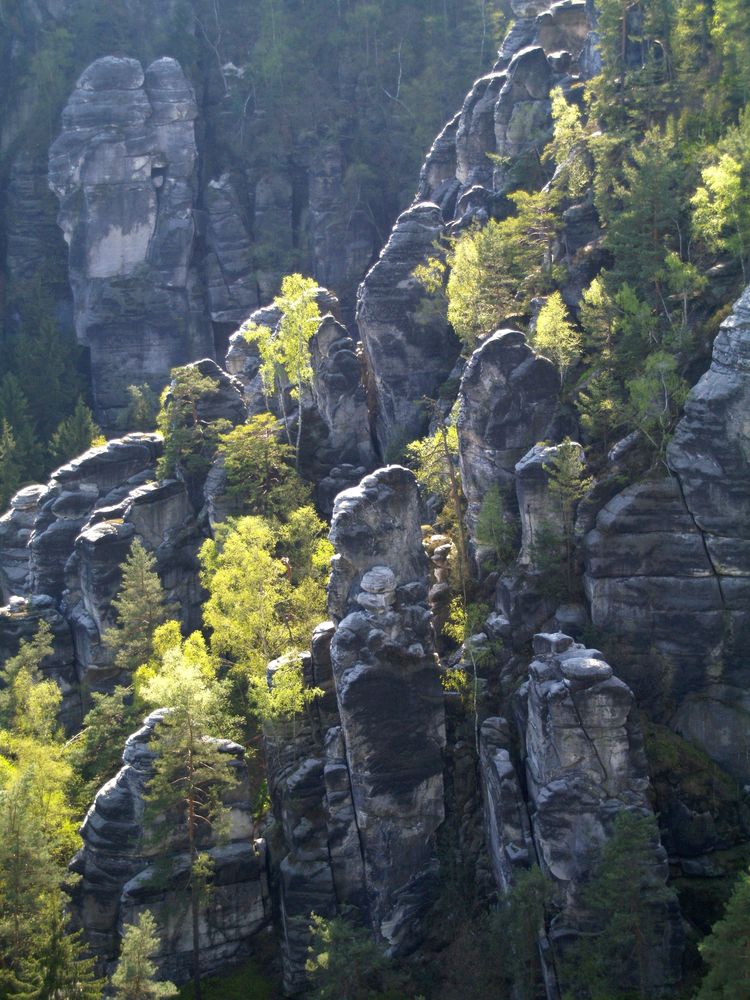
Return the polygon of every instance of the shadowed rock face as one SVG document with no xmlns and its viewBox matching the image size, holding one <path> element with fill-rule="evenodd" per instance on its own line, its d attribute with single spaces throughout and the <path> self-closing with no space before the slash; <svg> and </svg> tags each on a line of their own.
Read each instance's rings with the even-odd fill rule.
<svg viewBox="0 0 750 1000">
<path fill-rule="evenodd" d="M 213 353 L 212 334 L 194 266 L 196 186 L 195 97 L 177 61 L 169 58 L 157 59 L 145 72 L 136 59 L 108 56 L 96 61 L 81 75 L 64 111 L 62 133 L 50 148 L 49 181 L 60 202 L 59 223 L 69 247 L 69 273 L 75 301 L 75 323 L 78 340 L 89 348 L 96 417 L 105 429 L 115 428 L 118 416 L 127 404 L 127 385 L 146 383 L 161 390 L 172 367 Z"/>
<path fill-rule="evenodd" d="M 515 465 L 535 443 L 546 438 L 557 405 L 559 377 L 553 364 L 532 351 L 521 332 L 510 330 L 501 330 L 492 335 L 474 352 L 464 373 L 459 394 L 460 407 L 458 421 L 459 450 L 463 489 L 468 502 L 468 523 L 473 533 L 485 494 L 490 486 L 498 485 L 502 490 L 513 486 Z"/>
<path fill-rule="evenodd" d="M 122 769 L 99 790 L 81 828 L 83 845 L 70 866 L 81 877 L 73 892 L 73 912 L 95 957 L 110 971 L 117 956 L 124 927 L 138 920 L 139 915 L 148 909 L 156 919 L 160 943 L 155 959 L 162 977 L 182 982 L 190 978 L 192 950 L 189 892 L 184 883 L 188 860 L 186 838 L 173 838 L 167 855 L 162 841 L 150 837 L 145 814 L 145 798 L 155 756 L 148 746 L 155 728 L 163 717 L 163 709 L 146 717 L 143 727 L 126 740 Z M 265 865 L 265 842 L 252 839 L 253 829 L 246 772 L 240 746 L 224 739 L 219 748 L 232 758 L 238 781 L 225 800 L 230 820 L 227 842 L 217 843 L 203 834 L 201 848 L 209 853 L 215 864 L 212 894 L 200 917 L 201 963 L 207 975 L 247 956 L 252 948 L 252 937 L 266 924 L 271 914 Z M 156 863 L 164 867 L 166 877 L 154 879 Z"/>
<path fill-rule="evenodd" d="M 550 938 L 564 949 L 579 933 L 596 930 L 581 900 L 581 890 L 596 866 L 602 847 L 611 836 L 617 815 L 625 810 L 640 815 L 650 814 L 648 770 L 632 692 L 614 673 L 597 650 L 587 649 L 561 633 L 535 635 L 534 642 L 535 659 L 529 667 L 529 679 L 518 692 L 516 710 L 521 759 L 525 761 L 525 781 L 521 782 L 510 752 L 514 742 L 505 719 L 488 719 L 481 728 L 480 763 L 483 780 L 488 845 L 498 887 L 506 892 L 518 872 L 536 860 L 550 881 L 558 912 L 551 923 Z M 655 990 L 679 978 L 682 935 L 677 907 L 658 903 L 655 910 L 659 923 L 661 944 L 651 957 L 651 987 Z M 654 845 L 654 865 L 666 882 L 667 874 L 666 854 L 657 841 Z"/>
<path fill-rule="evenodd" d="M 427 565 L 422 551 L 417 490 L 413 475 L 400 467 L 387 467 L 365 478 L 359 487 L 343 492 L 335 502 L 331 534 L 337 552 L 329 592 L 329 611 L 340 620 L 331 644 L 331 658 L 354 807 L 363 857 L 370 918 L 376 930 L 396 949 L 412 946 L 420 939 L 419 917 L 429 896 L 429 884 L 436 870 L 433 836 L 444 816 L 442 762 L 445 732 L 442 692 L 436 668 L 427 599 Z"/>
<path fill-rule="evenodd" d="M 414 269 L 436 253 L 435 243 L 443 233 L 441 213 L 436 204 L 416 204 L 400 216 L 378 261 L 365 277 L 358 294 L 357 322 L 364 349 L 372 400 L 375 410 L 375 435 L 382 458 L 426 430 L 429 415 L 423 404 L 424 397 L 436 398 L 440 387 L 448 377 L 459 354 L 459 345 L 443 314 L 429 306 L 428 295 L 413 276 Z"/>
<path fill-rule="evenodd" d="M 631 654 L 623 664 L 624 676 L 656 717 L 705 749 L 708 754 L 743 784 L 749 779 L 750 745 L 746 722 L 750 699 L 750 673 L 743 653 L 750 638 L 750 523 L 746 514 L 750 482 L 750 291 L 744 292 L 716 339 L 711 367 L 692 390 L 667 455 L 674 476 L 629 487 L 604 506 L 585 542 L 586 571 L 585 584 L 594 625 L 616 634 Z"/>
</svg>

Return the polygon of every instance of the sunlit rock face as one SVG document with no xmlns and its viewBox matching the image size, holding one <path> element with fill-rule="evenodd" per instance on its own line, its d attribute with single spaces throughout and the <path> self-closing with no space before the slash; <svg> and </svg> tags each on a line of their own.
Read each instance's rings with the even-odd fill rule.
<svg viewBox="0 0 750 1000">
<path fill-rule="evenodd" d="M 207 308 L 193 263 L 196 235 L 194 212 L 197 204 L 197 157 L 194 122 L 198 112 L 195 97 L 177 61 L 163 57 L 144 70 L 136 59 L 108 56 L 95 61 L 81 76 L 63 112 L 61 133 L 50 149 L 49 182 L 60 203 L 58 220 L 69 248 L 69 276 L 74 295 L 77 339 L 90 350 L 95 415 L 105 428 L 114 428 L 127 402 L 127 385 L 147 383 L 160 390 L 173 366 L 214 353 Z"/>
<path fill-rule="evenodd" d="M 602 509 L 585 543 L 586 570 L 585 583 L 594 625 L 616 635 L 629 655 L 623 661 L 623 675 L 653 715 L 705 749 L 710 756 L 744 784 L 749 778 L 750 745 L 746 723 L 750 697 L 750 674 L 744 653 L 750 634 L 750 523 L 747 516 L 747 499 L 750 488 L 750 289 L 739 299 L 715 340 L 711 367 L 691 391 L 666 456 L 671 476 L 629 486 Z"/>
<path fill-rule="evenodd" d="M 89 948 L 102 967 L 111 969 L 118 955 L 123 930 L 148 909 L 156 919 L 160 948 L 154 956 L 161 976 L 181 983 L 190 978 L 192 966 L 192 940 L 189 890 L 185 884 L 188 862 L 186 831 L 176 815 L 172 837 L 156 836 L 146 811 L 146 796 L 155 758 L 149 743 L 163 716 L 163 709 L 149 714 L 141 728 L 126 740 L 122 768 L 98 792 L 81 828 L 83 844 L 70 866 L 80 878 L 73 891 L 72 906 L 75 919 L 84 932 Z M 200 912 L 199 931 L 202 973 L 209 974 L 241 960 L 252 951 L 254 935 L 270 920 L 270 904 L 263 839 L 253 839 L 252 808 L 243 748 L 227 739 L 218 741 L 238 779 L 224 801 L 228 816 L 227 836 L 220 841 L 201 827 L 200 848 L 208 853 L 214 864 L 212 895 Z"/>
</svg>

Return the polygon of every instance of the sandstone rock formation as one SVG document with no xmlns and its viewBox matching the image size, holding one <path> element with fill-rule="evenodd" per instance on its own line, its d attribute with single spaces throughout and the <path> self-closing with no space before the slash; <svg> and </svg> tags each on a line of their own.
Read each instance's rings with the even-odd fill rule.
<svg viewBox="0 0 750 1000">
<path fill-rule="evenodd" d="M 182 983 L 191 975 L 191 945 L 190 896 L 184 882 L 187 863 L 186 842 L 176 837 L 167 856 L 164 852 L 164 842 L 150 837 L 144 797 L 155 758 L 148 744 L 163 714 L 161 709 L 145 718 L 144 725 L 126 741 L 122 769 L 100 789 L 81 829 L 83 845 L 70 866 L 80 878 L 73 891 L 73 912 L 95 957 L 110 970 L 116 959 L 124 927 L 136 921 L 140 913 L 148 909 L 156 919 L 160 943 L 155 959 L 161 976 Z M 252 937 L 269 921 L 270 909 L 263 840 L 254 840 L 251 807 L 241 747 L 227 740 L 220 742 L 220 749 L 234 759 L 238 782 L 226 802 L 230 817 L 228 841 L 214 843 L 203 834 L 201 847 L 208 852 L 214 862 L 213 890 L 200 919 L 201 961 L 206 975 L 247 957 L 252 948 Z"/>
<path fill-rule="evenodd" d="M 490 854 L 498 886 L 506 892 L 518 872 L 535 860 L 550 881 L 557 914 L 552 920 L 549 934 L 552 945 L 562 950 L 581 933 L 594 933 L 580 893 L 595 867 L 603 844 L 611 837 L 616 816 L 625 809 L 639 815 L 650 815 L 648 770 L 632 692 L 619 680 L 597 650 L 587 649 L 561 633 L 539 634 L 534 638 L 535 660 L 529 665 L 529 679 L 518 692 L 516 710 L 525 781 L 521 781 L 510 728 L 504 719 L 487 719 L 481 729 L 481 759 Z M 677 907 L 654 903 L 659 909 L 661 944 L 653 955 L 650 986 L 654 991 L 679 979 L 682 938 Z M 666 855 L 660 845 L 654 844 L 654 865 L 667 880 Z"/>
<path fill-rule="evenodd" d="M 750 564 L 747 557 L 750 535 L 744 510 L 750 476 L 750 434 L 745 416 L 748 394 L 748 343 L 750 339 L 750 294 L 746 291 L 716 338 L 712 366 L 691 392 L 667 455 L 672 477 L 631 485 L 603 508 L 586 540 L 586 587 L 594 625 L 616 635 L 631 654 L 623 663 L 624 676 L 658 720 L 668 722 L 680 733 L 705 748 L 709 755 L 743 783 L 748 780 L 748 742 L 745 721 L 750 680 L 742 655 L 748 628 L 747 599 Z"/>
<path fill-rule="evenodd" d="M 494 484 L 513 495 L 515 465 L 531 446 L 547 437 L 557 405 L 559 377 L 552 363 L 532 351 L 522 333 L 512 330 L 500 330 L 484 341 L 472 356 L 462 378 L 459 394 L 460 407 L 458 420 L 459 450 L 463 489 L 468 502 L 467 520 L 472 533 L 487 489 Z"/>
<path fill-rule="evenodd" d="M 442 760 L 445 732 L 442 691 L 434 658 L 427 595 L 427 566 L 421 543 L 417 488 L 413 475 L 401 467 L 388 467 L 364 478 L 359 486 L 341 493 L 335 503 L 331 537 L 337 552 L 329 589 L 329 610 L 334 621 L 321 626 L 313 638 L 312 655 L 303 662 L 305 686 L 320 686 L 325 695 L 313 702 L 307 718 L 267 729 L 269 776 L 275 815 L 282 830 L 286 854 L 280 865 L 285 983 L 289 990 L 303 986 L 310 911 L 331 915 L 344 905 L 353 906 L 394 953 L 412 950 L 425 934 L 423 919 L 434 890 L 437 871 L 434 836 L 444 816 Z M 269 683 L 273 683 L 274 664 L 269 669 Z"/>
<path fill-rule="evenodd" d="M 103 427 L 113 429 L 127 402 L 127 385 L 147 383 L 160 391 L 172 367 L 213 353 L 213 339 L 194 263 L 197 174 L 194 122 L 198 112 L 195 97 L 178 63 L 172 58 L 159 59 L 144 70 L 136 59 L 110 56 L 98 60 L 82 73 L 63 113 L 63 131 L 50 150 L 49 182 L 60 202 L 59 221 L 69 248 L 69 274 L 74 297 L 77 338 L 90 352 L 95 414 Z"/>
<path fill-rule="evenodd" d="M 450 374 L 459 352 L 459 346 L 443 315 L 431 305 L 425 291 L 413 275 L 413 270 L 435 252 L 435 244 L 443 232 L 441 213 L 435 204 L 422 203 L 414 206 L 400 216 L 378 261 L 365 277 L 358 294 L 357 322 L 364 349 L 371 406 L 375 408 L 375 438 L 382 457 L 423 433 L 427 426 L 429 415 L 424 405 L 424 397 L 436 398 L 440 387 Z"/>
<path fill-rule="evenodd" d="M 46 486 L 35 484 L 24 488 L 11 498 L 8 512 L 0 517 L 0 597 L 4 603 L 14 596 L 26 596 L 29 592 L 29 543 L 40 499 L 45 494 Z"/>
</svg>

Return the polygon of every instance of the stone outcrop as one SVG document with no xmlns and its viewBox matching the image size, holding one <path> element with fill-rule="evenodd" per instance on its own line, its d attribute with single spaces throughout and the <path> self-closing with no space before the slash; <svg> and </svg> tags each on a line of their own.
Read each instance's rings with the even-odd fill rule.
<svg viewBox="0 0 750 1000">
<path fill-rule="evenodd" d="M 59 222 L 69 248 L 69 275 L 74 297 L 77 338 L 90 352 L 95 414 L 104 428 L 114 428 L 127 403 L 127 385 L 147 383 L 160 391 L 172 367 L 213 353 L 213 340 L 204 299 L 194 265 L 197 171 L 194 121 L 198 113 L 195 96 L 178 62 L 162 57 L 144 70 L 136 59 L 110 56 L 95 61 L 80 77 L 64 111 L 62 133 L 50 149 L 49 183 L 60 201 Z"/>
<path fill-rule="evenodd" d="M 667 455 L 672 477 L 635 484 L 613 498 L 599 513 L 594 530 L 586 537 L 586 587 L 594 626 L 614 633 L 630 654 L 623 662 L 624 676 L 658 720 L 671 723 L 675 730 L 705 748 L 708 754 L 744 784 L 748 778 L 748 739 L 745 721 L 749 703 L 750 676 L 742 653 L 748 636 L 747 596 L 750 585 L 750 538 L 745 511 L 750 475 L 750 434 L 745 417 L 750 390 L 748 348 L 750 341 L 750 293 L 746 291 L 716 337 L 712 366 L 691 392 Z"/>
<path fill-rule="evenodd" d="M 73 911 L 93 954 L 103 967 L 111 969 L 119 951 L 119 942 L 125 926 L 135 922 L 142 911 L 149 910 L 156 920 L 160 944 L 155 959 L 161 976 L 181 983 L 191 975 L 191 939 L 190 896 L 184 880 L 188 862 L 186 837 L 171 838 L 169 855 L 164 853 L 164 838 L 154 838 L 145 809 L 145 796 L 155 757 L 148 744 L 163 715 L 163 709 L 148 715 L 142 728 L 128 738 L 123 755 L 123 768 L 100 789 L 81 829 L 83 845 L 70 866 L 80 878 L 73 891 Z M 239 961 L 251 952 L 253 936 L 267 924 L 271 913 L 265 864 L 265 842 L 261 839 L 254 840 L 247 778 L 242 748 L 228 740 L 219 741 L 220 750 L 231 757 L 238 781 L 224 803 L 229 813 L 228 840 L 218 843 L 202 835 L 201 849 L 206 850 L 215 864 L 211 895 L 200 915 L 201 967 L 206 975 Z"/>
<path fill-rule="evenodd" d="M 117 683 L 129 683 L 113 666 L 114 651 L 103 642 L 104 632 L 115 623 L 112 602 L 120 587 L 122 565 L 136 536 L 155 555 L 157 568 L 173 614 L 189 630 L 199 626 L 202 593 L 198 577 L 197 551 L 203 539 L 184 484 L 176 480 L 156 481 L 156 464 L 164 445 L 156 434 L 132 434 L 92 449 L 54 472 L 47 486 L 32 486 L 18 492 L 0 523 L 0 576 L 5 600 L 17 601 L 19 610 L 7 619 L 19 636 L 26 636 L 43 608 L 45 616 L 54 618 L 55 665 L 49 668 L 63 691 L 61 719 L 67 730 L 73 732 L 87 708 L 91 691 L 110 691 Z M 202 401 L 207 415 L 228 411 L 225 398 L 218 389 L 215 397 Z M 245 413 L 239 390 L 230 385 L 230 402 Z M 0 650 L 0 662 L 15 651 L 4 644 Z"/>
<path fill-rule="evenodd" d="M 444 231 L 440 209 L 434 204 L 422 203 L 414 206 L 400 216 L 379 259 L 364 279 L 358 294 L 357 321 L 364 351 L 371 407 L 375 410 L 374 431 L 381 458 L 424 432 L 430 419 L 423 400 L 436 398 L 440 387 L 449 376 L 459 352 L 458 342 L 449 327 L 444 314 L 431 303 L 428 295 L 413 275 L 414 269 L 436 253 L 435 245 Z"/>
<path fill-rule="evenodd" d="M 557 913 L 552 920 L 548 937 L 555 950 L 564 949 L 581 934 L 596 932 L 580 892 L 597 865 L 602 847 L 613 834 L 615 818 L 623 811 L 650 816 L 648 770 L 632 692 L 614 673 L 597 650 L 587 649 L 561 633 L 536 635 L 534 639 L 535 660 L 529 666 L 529 679 L 518 692 L 515 709 L 521 753 L 513 759 L 516 742 L 505 719 L 489 719 L 482 725 L 480 758 L 486 807 L 487 833 L 495 878 L 504 892 L 519 872 L 534 860 L 549 880 Z M 654 900 L 660 943 L 651 955 L 650 986 L 655 992 L 679 979 L 682 937 L 677 906 Z M 654 843 L 654 869 L 667 881 L 666 852 Z"/>
<path fill-rule="evenodd" d="M 411 951 L 426 934 L 424 920 L 438 877 L 434 835 L 444 816 L 443 761 L 445 727 L 442 692 L 433 650 L 430 616 L 427 604 L 427 565 L 421 542 L 418 494 L 413 474 L 400 467 L 387 467 L 365 477 L 359 485 L 340 494 L 335 503 L 331 535 L 337 553 L 329 588 L 329 610 L 333 621 L 320 626 L 313 638 L 311 654 L 302 661 L 305 687 L 320 687 L 324 695 L 313 701 L 305 717 L 267 727 L 269 783 L 284 846 L 280 875 L 285 985 L 291 991 L 303 988 L 310 911 L 331 915 L 344 905 L 352 907 L 394 954 Z M 270 684 L 278 665 L 270 664 Z"/>
<path fill-rule="evenodd" d="M 335 503 L 331 534 L 336 553 L 329 589 L 329 609 L 338 625 L 331 644 L 332 667 L 364 864 L 370 919 L 375 929 L 396 950 L 413 946 L 419 938 L 419 915 L 437 868 L 432 838 L 444 815 L 441 753 L 446 739 L 441 687 L 435 661 L 427 600 L 427 566 L 422 547 L 416 484 L 412 474 L 397 466 L 385 468 L 364 479 L 360 486 L 340 494 Z"/>
<path fill-rule="evenodd" d="M 459 114 L 447 125 L 431 148 L 420 175 L 416 200 L 434 202 L 440 206 L 444 222 L 464 224 L 474 218 L 484 223 L 501 203 L 503 193 L 516 185 L 511 182 L 519 163 L 547 142 L 552 128 L 549 94 L 554 85 L 569 89 L 571 82 L 594 75 L 599 66 L 594 50 L 596 37 L 591 12 L 585 0 L 565 0 L 551 5 L 544 1 L 528 2 L 514 2 L 512 6 L 517 18 L 505 39 L 493 71 L 477 80 L 465 99 Z M 503 161 L 489 159 L 493 156 L 502 157 Z"/>
<path fill-rule="evenodd" d="M 4 603 L 14 596 L 26 596 L 29 592 L 29 560 L 30 554 L 29 543 L 40 500 L 46 491 L 46 486 L 35 484 L 24 488 L 11 498 L 9 509 L 0 519 L 0 597 Z"/>
<path fill-rule="evenodd" d="M 557 405 L 559 389 L 559 377 L 553 364 L 532 351 L 522 333 L 512 330 L 502 330 L 493 334 L 474 352 L 464 373 L 459 393 L 460 407 L 458 421 L 459 451 L 463 489 L 468 502 L 468 524 L 473 532 L 486 491 L 494 484 L 513 494 L 515 466 L 529 448 L 548 436 Z"/>
</svg>

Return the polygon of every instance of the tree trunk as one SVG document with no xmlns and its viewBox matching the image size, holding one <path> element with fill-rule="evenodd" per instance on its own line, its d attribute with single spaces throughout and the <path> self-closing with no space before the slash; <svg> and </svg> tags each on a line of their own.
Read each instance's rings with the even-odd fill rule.
<svg viewBox="0 0 750 1000">
<path fill-rule="evenodd" d="M 188 831 L 190 866 L 190 881 L 192 932 L 192 965 L 194 989 L 194 1000 L 202 1000 L 200 968 L 199 919 L 198 907 L 199 903 L 199 894 L 197 890 L 196 879 L 194 870 L 197 853 L 195 841 L 195 802 L 192 790 L 189 786 L 188 797 Z M 192 751 L 189 755 L 188 770 L 192 777 Z"/>
</svg>

